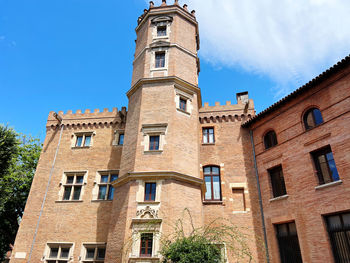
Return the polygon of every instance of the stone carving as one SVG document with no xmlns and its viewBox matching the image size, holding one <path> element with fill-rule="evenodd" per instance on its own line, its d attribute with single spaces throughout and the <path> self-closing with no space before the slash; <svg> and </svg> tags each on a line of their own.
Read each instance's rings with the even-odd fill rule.
<svg viewBox="0 0 350 263">
<path fill-rule="evenodd" d="M 146 208 L 139 210 L 136 212 L 136 216 L 141 217 L 139 218 L 151 219 L 153 218 L 154 219 L 158 218 L 158 211 L 154 209 L 153 209 L 149 206 L 146 207 Z"/>
</svg>

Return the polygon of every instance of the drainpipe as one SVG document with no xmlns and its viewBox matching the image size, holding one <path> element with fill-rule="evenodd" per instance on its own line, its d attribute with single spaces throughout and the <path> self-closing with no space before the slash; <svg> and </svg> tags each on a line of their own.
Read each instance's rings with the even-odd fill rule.
<svg viewBox="0 0 350 263">
<path fill-rule="evenodd" d="M 60 116 L 56 113 L 53 114 L 53 115 L 60 124 L 61 126 L 58 144 L 56 148 L 56 150 L 49 177 L 45 192 L 45 194 L 42 203 L 38 219 L 34 235 L 29 254 L 27 263 L 30 263 L 33 250 L 36 239 L 37 234 L 40 222 L 46 200 L 48 192 L 52 177 L 56 160 L 61 140 L 63 128 L 64 128 L 64 124 L 62 124 L 62 117 Z"/>
<path fill-rule="evenodd" d="M 271 262 L 270 261 L 269 257 L 269 253 L 268 246 L 266 229 L 262 201 L 261 191 L 259 179 L 257 164 L 256 160 L 255 147 L 253 137 L 253 132 L 254 131 L 250 130 L 250 136 L 252 147 L 253 152 L 254 164 L 256 178 L 258 191 L 259 201 L 260 211 L 261 213 L 262 225 L 264 236 L 265 247 L 267 263 Z"/>
</svg>

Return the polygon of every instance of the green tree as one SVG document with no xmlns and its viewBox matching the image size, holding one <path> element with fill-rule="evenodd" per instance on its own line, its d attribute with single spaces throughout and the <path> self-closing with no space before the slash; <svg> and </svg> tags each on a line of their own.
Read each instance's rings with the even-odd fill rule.
<svg viewBox="0 0 350 263">
<path fill-rule="evenodd" d="M 19 135 L 13 130 L 0 125 L 0 161 L 1 165 L 0 178 L 0 261 L 9 249 L 9 245 L 14 243 L 15 238 L 19 225 L 20 220 L 23 214 L 26 202 L 28 196 L 35 171 L 42 147 L 39 139 L 25 136 Z"/>
</svg>

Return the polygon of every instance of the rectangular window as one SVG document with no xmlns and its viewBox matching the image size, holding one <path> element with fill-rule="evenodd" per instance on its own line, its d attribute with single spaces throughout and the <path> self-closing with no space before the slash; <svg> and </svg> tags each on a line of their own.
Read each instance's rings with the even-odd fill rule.
<svg viewBox="0 0 350 263">
<path fill-rule="evenodd" d="M 140 248 L 140 257 L 152 257 L 153 238 L 153 234 L 151 233 L 143 233 L 142 235 L 141 233 Z"/>
<path fill-rule="evenodd" d="M 148 136 L 150 137 L 149 148 L 150 152 L 152 150 L 159 150 L 159 142 L 160 136 L 158 135 L 156 136 Z"/>
<path fill-rule="evenodd" d="M 167 34 L 167 27 L 165 26 L 158 26 L 157 29 L 157 36 L 159 37 L 168 35 Z"/>
<path fill-rule="evenodd" d="M 214 143 L 214 128 L 204 128 L 202 129 L 203 137 L 203 143 L 205 144 L 210 143 Z"/>
<path fill-rule="evenodd" d="M 301 251 L 300 250 L 297 232 L 295 222 L 289 222 L 291 223 L 287 223 L 275 225 L 276 229 L 277 238 L 278 242 L 281 261 L 281 263 L 302 263 Z"/>
<path fill-rule="evenodd" d="M 81 193 L 84 181 L 84 173 L 66 173 L 66 181 L 63 185 L 64 189 L 63 200 L 71 201 L 72 200 L 80 200 Z"/>
<path fill-rule="evenodd" d="M 155 57 L 155 67 L 157 68 L 161 68 L 165 67 L 165 52 L 156 52 Z"/>
<path fill-rule="evenodd" d="M 90 147 L 91 145 L 92 133 L 88 133 L 86 134 L 77 134 L 76 136 L 75 147 Z"/>
<path fill-rule="evenodd" d="M 313 152 L 311 154 L 313 158 L 316 170 L 320 185 L 340 180 L 339 176 L 334 159 L 330 146 L 321 149 Z"/>
<path fill-rule="evenodd" d="M 187 105 L 187 100 L 182 98 L 180 98 L 179 104 L 179 108 L 184 111 L 186 111 L 187 106 L 186 103 Z"/>
<path fill-rule="evenodd" d="M 124 134 L 122 133 L 120 133 L 118 139 L 118 145 L 123 145 L 124 141 Z"/>
<path fill-rule="evenodd" d="M 147 201 L 155 201 L 156 193 L 156 183 L 145 183 L 145 195 L 144 200 Z"/>
<path fill-rule="evenodd" d="M 87 262 L 96 263 L 103 263 L 105 258 L 106 245 L 96 245 L 90 244 L 88 245 L 84 245 L 85 250 L 85 254 L 84 259 L 82 262 L 87 263 Z"/>
<path fill-rule="evenodd" d="M 286 195 L 286 190 L 284 178 L 282 168 L 282 166 L 279 166 L 268 170 L 270 176 L 271 182 L 272 187 L 273 197 L 277 197 L 281 196 Z"/>
<path fill-rule="evenodd" d="M 114 189 L 112 185 L 111 184 L 114 180 L 118 179 L 118 173 L 116 172 L 109 172 L 105 173 L 101 173 L 100 176 L 101 176 L 100 179 L 98 196 L 98 200 L 113 200 L 114 196 Z"/>
<path fill-rule="evenodd" d="M 219 167 L 213 166 L 208 166 L 203 168 L 204 172 L 204 178 L 206 186 L 205 200 L 208 201 L 221 201 L 221 188 L 220 175 L 220 171 Z"/>
<path fill-rule="evenodd" d="M 327 228 L 330 240 L 332 247 L 333 254 L 336 262 L 342 263 L 346 263 L 350 262 L 350 212 L 345 213 L 327 216 L 325 218 L 327 224 Z"/>
<path fill-rule="evenodd" d="M 50 263 L 67 263 L 69 262 L 70 250 L 72 246 L 72 244 L 48 244 L 49 248 L 49 250 L 47 258 L 45 262 Z"/>
<path fill-rule="evenodd" d="M 245 197 L 244 188 L 234 188 L 232 189 L 233 199 L 233 203 L 234 211 L 246 211 L 246 204 Z"/>
</svg>

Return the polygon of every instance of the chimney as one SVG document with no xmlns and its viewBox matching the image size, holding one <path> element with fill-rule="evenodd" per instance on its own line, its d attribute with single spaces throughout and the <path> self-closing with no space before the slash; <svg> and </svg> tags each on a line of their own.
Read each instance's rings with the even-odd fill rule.
<svg viewBox="0 0 350 263">
<path fill-rule="evenodd" d="M 154 3 L 155 2 L 151 1 L 150 0 L 149 5 L 150 3 L 149 8 L 153 8 L 154 7 Z"/>
<path fill-rule="evenodd" d="M 192 10 L 191 12 L 192 16 L 196 17 L 195 16 L 195 12 L 196 14 L 195 10 Z"/>
<path fill-rule="evenodd" d="M 183 8 L 184 10 L 188 12 L 187 6 L 189 5 L 185 4 L 184 3 Z"/>
<path fill-rule="evenodd" d="M 249 102 L 248 92 L 246 91 L 244 92 L 236 93 L 237 103 L 240 104 L 248 104 Z"/>
</svg>

